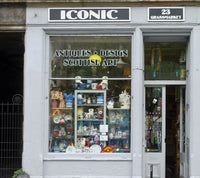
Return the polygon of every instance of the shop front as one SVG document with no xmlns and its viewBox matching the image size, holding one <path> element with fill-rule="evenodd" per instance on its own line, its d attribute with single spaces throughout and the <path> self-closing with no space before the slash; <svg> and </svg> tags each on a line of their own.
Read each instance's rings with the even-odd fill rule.
<svg viewBox="0 0 200 178">
<path fill-rule="evenodd" d="M 188 105 L 195 105 L 193 89 L 195 74 L 192 73 L 198 50 L 194 48 L 194 44 L 198 43 L 198 27 L 191 25 L 192 19 L 185 17 L 185 13 L 190 14 L 197 9 L 190 7 L 165 8 L 125 7 L 72 8 L 60 7 L 55 6 L 54 8 L 42 7 L 27 7 L 27 14 L 25 80 L 25 108 L 24 137 L 23 168 L 34 178 L 43 177 L 47 178 L 60 177 L 64 178 L 81 177 L 101 178 L 112 177 L 126 178 L 153 177 L 191 177 L 199 174 L 197 170 L 190 167 L 192 162 L 199 161 L 189 154 L 198 154 L 195 150 L 191 151 L 196 142 L 191 143 L 190 129 L 199 132 L 194 125 L 196 116 L 193 115 L 194 124 L 190 124 L 191 112 Z M 197 112 L 194 106 L 193 113 Z"/>
</svg>

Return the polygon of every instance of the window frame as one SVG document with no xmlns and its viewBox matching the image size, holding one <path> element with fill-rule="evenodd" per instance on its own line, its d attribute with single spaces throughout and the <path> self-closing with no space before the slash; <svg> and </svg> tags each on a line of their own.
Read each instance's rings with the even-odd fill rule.
<svg viewBox="0 0 200 178">
<path fill-rule="evenodd" d="M 44 92 L 46 97 L 45 98 L 44 119 L 43 123 L 44 127 L 44 132 L 43 143 L 44 160 L 132 160 L 133 145 L 132 140 L 132 136 L 131 134 L 130 141 L 130 153 L 120 153 L 104 154 L 98 153 L 100 154 L 82 153 L 69 154 L 67 153 L 57 153 L 49 152 L 49 98 L 49 80 L 53 79 L 56 80 L 74 80 L 74 78 L 51 78 L 50 75 L 49 47 L 50 43 L 50 37 L 53 36 L 129 36 L 131 39 L 131 71 L 133 71 L 133 46 L 134 30 L 133 28 L 123 31 L 120 29 L 109 29 L 102 31 L 105 32 L 99 31 L 95 31 L 95 28 L 91 30 L 87 30 L 80 33 L 76 30 L 78 29 L 72 30 L 67 29 L 69 30 L 64 29 L 60 30 L 51 29 L 47 28 L 49 29 L 44 29 L 45 42 L 44 47 L 45 45 L 45 51 L 44 55 L 45 61 L 45 72 Z M 130 78 L 108 78 L 108 80 L 130 80 L 132 85 L 133 75 L 132 77 L 132 74 Z M 131 126 L 133 122 L 132 110 L 131 106 L 130 114 L 130 118 Z M 86 79 L 86 80 L 91 78 L 89 78 L 82 78 L 82 80 Z M 131 99 L 132 97 L 132 88 L 131 86 Z M 92 78 L 93 79 L 103 79 L 101 78 Z M 131 100 L 131 105 L 133 104 L 132 98 Z M 132 126 L 130 128 L 132 134 Z M 114 35 L 113 31 L 115 31 Z"/>
</svg>

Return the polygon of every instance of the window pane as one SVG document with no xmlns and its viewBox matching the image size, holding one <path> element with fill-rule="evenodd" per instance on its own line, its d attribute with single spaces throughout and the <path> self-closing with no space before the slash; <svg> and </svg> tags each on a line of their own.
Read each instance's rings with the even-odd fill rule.
<svg viewBox="0 0 200 178">
<path fill-rule="evenodd" d="M 86 36 L 82 37 L 72 36 L 64 36 L 60 37 L 56 36 L 52 36 L 50 39 L 50 50 L 51 72 L 52 70 L 51 77 L 54 78 L 72 78 L 76 76 L 97 78 L 98 77 L 106 76 L 114 78 L 124 78 L 131 77 L 131 37 L 115 36 L 110 37 L 106 36 Z"/>
<path fill-rule="evenodd" d="M 186 76 L 185 72 L 186 70 L 186 50 L 185 43 L 145 43 L 145 80 L 185 80 Z"/>
<path fill-rule="evenodd" d="M 70 153 L 102 153 L 106 152 L 117 153 L 125 153 L 130 152 L 130 132 L 131 84 L 131 55 L 131 37 L 121 36 L 50 36 L 50 89 L 49 138 L 49 152 Z M 118 79 L 123 77 L 124 80 Z"/>
<path fill-rule="evenodd" d="M 145 110 L 146 108 L 145 125 L 145 151 L 148 152 L 161 152 L 162 138 L 162 88 L 158 87 L 152 88 L 148 87 L 150 88 L 146 88 L 146 105 Z"/>
</svg>

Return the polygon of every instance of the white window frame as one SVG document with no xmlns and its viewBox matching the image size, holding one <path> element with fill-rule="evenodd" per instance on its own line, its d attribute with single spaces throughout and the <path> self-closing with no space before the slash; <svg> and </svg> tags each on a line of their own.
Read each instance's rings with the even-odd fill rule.
<svg viewBox="0 0 200 178">
<path fill-rule="evenodd" d="M 43 146 L 44 160 L 132 160 L 132 153 L 134 148 L 131 146 L 133 145 L 132 136 L 132 134 L 130 138 L 131 142 L 130 149 L 130 153 L 113 153 L 105 154 L 101 153 L 97 154 L 85 153 L 77 153 L 73 154 L 63 153 L 55 153 L 49 152 L 49 80 L 52 79 L 70 80 L 74 80 L 74 78 L 50 78 L 49 59 L 49 45 L 50 39 L 49 41 L 50 36 L 130 36 L 131 38 L 131 72 L 133 69 L 133 45 L 134 33 L 134 29 L 133 27 L 123 28 L 107 28 L 103 30 L 99 30 L 98 26 L 91 29 L 88 28 L 84 28 L 80 30 L 80 28 L 68 29 L 70 28 L 45 28 L 43 29 L 45 34 L 45 52 L 44 56 L 45 60 L 45 72 L 44 92 L 46 97 L 45 98 L 44 119 L 43 123 L 44 127 L 44 136 L 43 140 L 44 140 Z M 133 114 L 132 109 L 131 107 L 131 115 L 130 113 L 131 121 L 131 133 L 133 132 L 132 129 L 133 119 L 132 112 Z M 131 78 L 123 78 L 120 79 L 130 80 L 132 84 L 133 77 L 132 75 Z M 121 80 L 119 79 L 121 78 L 110 78 L 109 80 Z M 132 106 L 133 102 L 131 99 L 131 104 Z M 132 88 L 131 89 L 131 93 L 133 93 Z"/>
</svg>

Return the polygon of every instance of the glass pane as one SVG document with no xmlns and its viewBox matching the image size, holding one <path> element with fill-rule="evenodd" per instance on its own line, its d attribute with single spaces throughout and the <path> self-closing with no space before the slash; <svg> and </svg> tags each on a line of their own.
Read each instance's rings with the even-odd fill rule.
<svg viewBox="0 0 200 178">
<path fill-rule="evenodd" d="M 72 78 L 77 76 L 81 76 L 83 78 L 96 78 L 104 76 L 115 78 L 124 78 L 131 77 L 131 37 L 117 36 L 86 36 L 82 37 L 78 36 L 50 36 L 50 62 L 51 78 Z"/>
<path fill-rule="evenodd" d="M 145 108 L 146 112 L 145 121 L 145 151 L 148 152 L 160 152 L 163 150 L 161 149 L 162 143 L 162 88 L 160 87 L 150 87 L 146 88 L 146 104 Z"/>
<path fill-rule="evenodd" d="M 145 43 L 145 80 L 185 80 L 186 76 L 186 72 L 185 74 L 186 68 L 186 48 L 185 43 Z"/>
<path fill-rule="evenodd" d="M 78 80 L 80 81 L 75 80 L 50 80 L 50 109 L 49 120 L 50 124 L 49 135 L 49 152 L 72 153 L 102 153 L 106 152 L 115 153 L 125 153 L 130 152 L 130 127 L 131 89 L 131 80 L 96 80 L 92 79 L 88 80 Z M 106 88 L 102 88 L 104 82 Z"/>
</svg>

